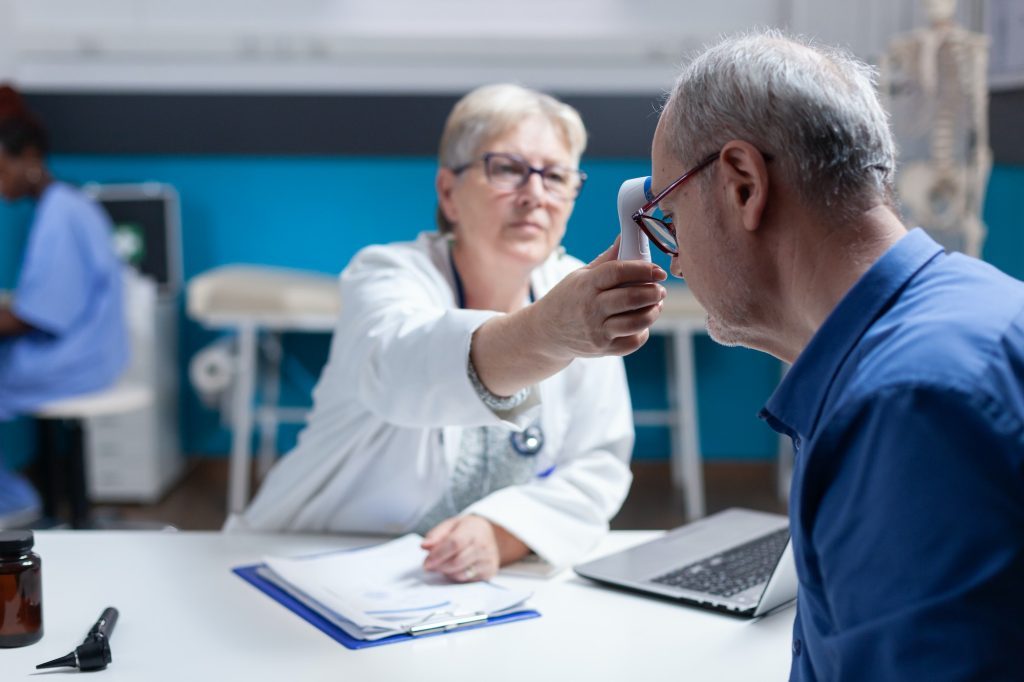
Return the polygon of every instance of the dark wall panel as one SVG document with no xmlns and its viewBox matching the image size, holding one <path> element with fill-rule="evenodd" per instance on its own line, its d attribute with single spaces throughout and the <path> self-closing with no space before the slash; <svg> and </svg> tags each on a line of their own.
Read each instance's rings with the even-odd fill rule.
<svg viewBox="0 0 1024 682">
<path fill-rule="evenodd" d="M 50 130 L 54 153 L 316 155 L 435 155 L 444 120 L 457 98 L 443 95 L 257 95 L 55 93 L 30 95 L 30 105 Z M 579 109 L 592 136 L 587 156 L 614 157 L 646 157 L 657 118 L 658 98 L 639 96 L 578 96 L 565 99 Z"/>
<path fill-rule="evenodd" d="M 434 155 L 445 117 L 457 98 L 449 95 L 340 95 L 246 94 L 234 95 L 178 94 L 51 93 L 30 95 L 30 103 L 50 130 L 55 153 L 311 155 Z M 593 157 L 647 158 L 661 97 L 638 95 L 585 95 L 564 98 L 580 111 L 591 135 L 587 155 Z M 994 94 L 991 100 L 991 141 L 997 163 L 1024 164 L 1024 90 Z"/>
<path fill-rule="evenodd" d="M 994 93 L 990 101 L 990 137 L 996 163 L 1019 165 L 1024 165 L 1024 90 Z"/>
</svg>

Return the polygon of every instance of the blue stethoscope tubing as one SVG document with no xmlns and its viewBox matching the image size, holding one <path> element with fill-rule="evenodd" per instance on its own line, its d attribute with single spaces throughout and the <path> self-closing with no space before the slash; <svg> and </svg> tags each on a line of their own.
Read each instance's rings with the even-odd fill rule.
<svg viewBox="0 0 1024 682">
<path fill-rule="evenodd" d="M 544 432 L 539 421 L 532 424 L 522 431 L 510 433 L 510 442 L 513 449 L 520 455 L 526 457 L 534 457 L 543 449 L 545 441 Z M 455 286 L 458 307 L 461 309 L 465 308 L 465 296 L 464 285 L 456 267 L 450 249 L 449 258 Z M 534 303 L 535 298 L 532 286 L 529 293 L 530 302 Z M 550 473 L 553 468 L 539 474 L 542 478 Z"/>
</svg>

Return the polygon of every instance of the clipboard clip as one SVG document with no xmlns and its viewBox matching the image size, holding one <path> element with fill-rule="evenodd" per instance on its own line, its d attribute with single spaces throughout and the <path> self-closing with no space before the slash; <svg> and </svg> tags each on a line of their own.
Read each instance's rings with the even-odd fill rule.
<svg viewBox="0 0 1024 682">
<path fill-rule="evenodd" d="M 412 626 L 406 629 L 407 633 L 414 636 L 442 632 L 447 632 L 460 627 L 482 623 L 488 621 L 488 614 L 481 612 L 463 615 L 453 615 L 447 618 L 428 622 Z"/>
</svg>

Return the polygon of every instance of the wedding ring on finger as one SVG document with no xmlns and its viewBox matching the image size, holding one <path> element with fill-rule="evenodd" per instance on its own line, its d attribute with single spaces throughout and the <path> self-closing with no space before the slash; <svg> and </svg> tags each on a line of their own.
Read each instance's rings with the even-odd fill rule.
<svg viewBox="0 0 1024 682">
<path fill-rule="evenodd" d="M 470 581 L 477 577 L 477 572 L 474 565 L 471 565 L 464 570 L 464 576 L 465 580 Z"/>
</svg>

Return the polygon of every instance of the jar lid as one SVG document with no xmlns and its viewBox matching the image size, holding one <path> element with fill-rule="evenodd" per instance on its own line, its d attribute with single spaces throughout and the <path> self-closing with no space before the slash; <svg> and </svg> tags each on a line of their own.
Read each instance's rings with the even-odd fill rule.
<svg viewBox="0 0 1024 682">
<path fill-rule="evenodd" d="M 4 553 L 25 552 L 31 550 L 34 544 L 34 538 L 32 530 L 8 530 L 6 531 L 0 531 L 0 553 Z"/>
</svg>

